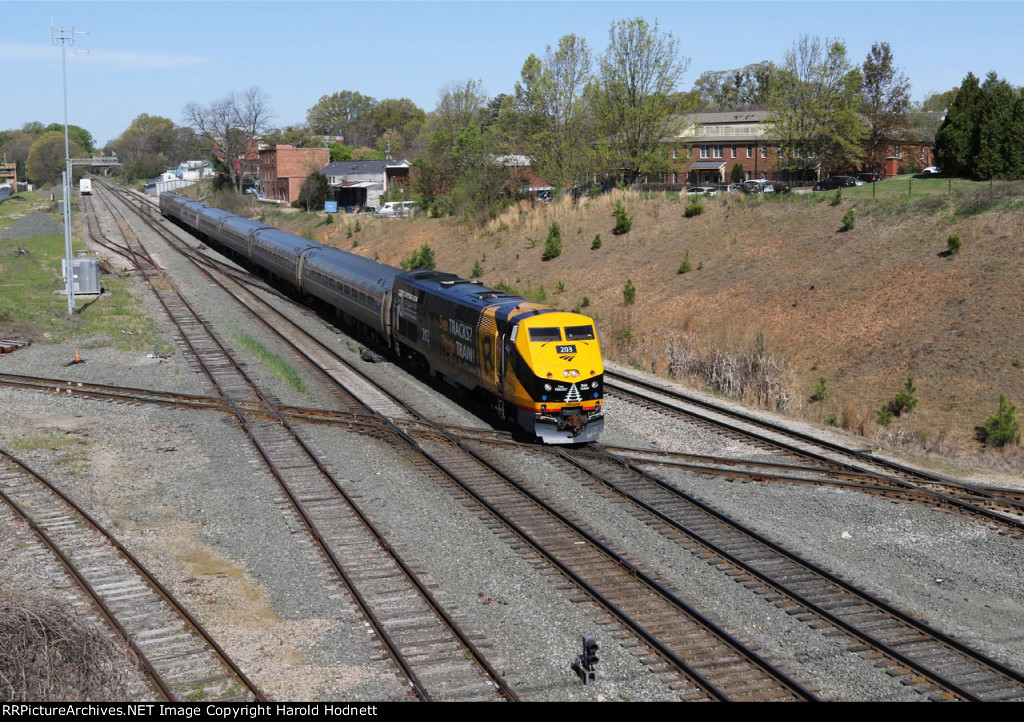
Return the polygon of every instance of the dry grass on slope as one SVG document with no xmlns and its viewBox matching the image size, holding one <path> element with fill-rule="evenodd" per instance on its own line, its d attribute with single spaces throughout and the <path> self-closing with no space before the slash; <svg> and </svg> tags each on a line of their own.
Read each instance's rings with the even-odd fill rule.
<svg viewBox="0 0 1024 722">
<path fill-rule="evenodd" d="M 685 219 L 686 200 L 618 191 L 586 201 L 514 206 L 480 231 L 446 220 L 362 220 L 361 230 L 348 239 L 344 225 L 329 226 L 335 245 L 395 265 L 425 242 L 436 251 L 437 267 L 468 277 L 476 261 L 484 268 L 483 282 L 537 292 L 542 286 L 550 303 L 567 308 L 581 307 L 600 322 L 608 356 L 664 372 L 669 366 L 668 344 L 689 332 L 710 347 L 748 353 L 760 337 L 767 354 L 782 363 L 791 413 L 953 455 L 978 451 L 974 431 L 995 409 L 1000 392 L 1017 404 L 1024 402 L 1024 253 L 1024 206 L 1017 186 L 984 185 L 974 194 L 952 196 L 846 196 L 835 206 L 832 193 L 769 198 L 723 195 L 704 200 L 705 212 Z M 913 413 L 884 430 L 874 422 L 875 412 L 900 389 L 908 374 L 913 374 L 921 402 Z M 560 257 L 543 262 L 544 241 L 552 221 L 560 224 L 563 247 Z M 613 236 L 613 208 L 620 199 L 635 220 L 629 234 Z M 964 243 L 959 255 L 946 254 L 947 238 L 956 232 Z M 829 396 L 822 401 L 809 401 L 820 377 L 825 377 Z M 626 306 L 622 292 L 628 278 L 637 288 L 636 303 Z M 851 231 L 841 231 L 843 216 L 853 207 L 857 220 Z M 688 251 L 692 271 L 677 272 Z M 591 250 L 596 234 L 601 235 L 601 248 Z"/>
</svg>

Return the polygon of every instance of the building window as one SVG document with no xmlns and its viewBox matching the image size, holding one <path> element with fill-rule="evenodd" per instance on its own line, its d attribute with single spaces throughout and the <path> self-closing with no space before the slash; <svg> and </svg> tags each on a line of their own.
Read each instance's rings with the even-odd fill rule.
<svg viewBox="0 0 1024 722">
<path fill-rule="evenodd" d="M 783 157 L 783 150 L 780 145 L 778 148 L 777 146 L 777 155 L 778 159 L 782 159 Z"/>
<path fill-rule="evenodd" d="M 722 147 L 721 145 L 715 145 L 713 148 L 713 157 L 720 160 L 723 156 Z"/>
<path fill-rule="evenodd" d="M 746 156 L 748 159 L 753 158 L 753 145 L 747 145 L 746 152 Z"/>
<path fill-rule="evenodd" d="M 761 158 L 766 160 L 767 156 L 767 147 L 762 147 L 760 148 L 761 152 Z"/>
<path fill-rule="evenodd" d="M 677 159 L 677 149 L 673 148 L 672 151 L 672 156 L 671 156 L 673 160 Z"/>
<path fill-rule="evenodd" d="M 733 145 L 731 148 L 731 158 L 735 159 L 736 157 L 737 159 L 737 146 Z"/>
<path fill-rule="evenodd" d="M 705 159 L 709 157 L 709 146 L 703 144 L 700 149 L 700 157 Z"/>
</svg>

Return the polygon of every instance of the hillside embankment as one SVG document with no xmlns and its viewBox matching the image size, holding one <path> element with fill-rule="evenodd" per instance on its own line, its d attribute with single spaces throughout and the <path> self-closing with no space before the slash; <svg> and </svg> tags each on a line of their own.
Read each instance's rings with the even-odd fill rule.
<svg viewBox="0 0 1024 722">
<path fill-rule="evenodd" d="M 450 219 L 382 219 L 342 215 L 325 225 L 323 214 L 265 213 L 266 222 L 313 235 L 317 240 L 397 266 L 426 242 L 435 251 L 436 267 L 469 278 L 478 264 L 483 283 L 543 296 L 553 305 L 578 309 L 598 319 L 609 358 L 661 373 L 678 372 L 687 349 L 699 346 L 707 357 L 759 357 L 776 364 L 779 390 L 765 402 L 798 417 L 845 428 L 879 442 L 950 457 L 970 457 L 1008 469 L 1022 468 L 1020 447 L 990 452 L 975 440 L 976 430 L 996 410 L 1000 393 L 1018 405 L 1024 398 L 1024 188 L 1021 184 L 935 185 L 930 195 L 920 182 L 909 196 L 894 180 L 845 192 L 766 197 L 735 195 L 703 199 L 704 212 L 685 218 L 686 201 L 672 195 L 620 191 L 576 203 L 518 204 L 483 228 L 468 227 Z M 877 422 L 877 411 L 902 389 L 912 375 L 918 406 L 886 426 Z M 551 223 L 559 223 L 563 248 L 557 258 L 541 260 Z M 614 236 L 614 206 L 621 201 L 633 220 L 630 232 Z M 628 280 L 636 287 L 635 302 L 626 304 L 623 291 Z M 954 234 L 962 240 L 959 253 L 949 254 L 947 241 Z M 843 231 L 843 220 L 852 209 L 853 227 Z M 824 398 L 813 399 L 823 380 Z M 691 270 L 680 273 L 686 257 Z"/>
</svg>

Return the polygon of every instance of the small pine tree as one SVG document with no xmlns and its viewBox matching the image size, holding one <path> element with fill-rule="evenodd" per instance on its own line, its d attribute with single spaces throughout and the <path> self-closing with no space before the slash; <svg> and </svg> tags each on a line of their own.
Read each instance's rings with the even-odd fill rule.
<svg viewBox="0 0 1024 722">
<path fill-rule="evenodd" d="M 684 217 L 691 218 L 699 215 L 703 213 L 705 209 L 705 207 L 701 199 L 697 196 L 693 196 L 689 201 L 685 210 L 684 211 Z"/>
<path fill-rule="evenodd" d="M 876 416 L 878 423 L 884 426 L 888 426 L 892 422 L 894 415 L 890 408 L 889 404 L 885 404 L 877 411 Z"/>
<path fill-rule="evenodd" d="M 814 393 L 810 397 L 810 401 L 813 402 L 823 401 L 827 398 L 829 394 L 827 390 L 825 377 L 820 377 Z"/>
<path fill-rule="evenodd" d="M 413 252 L 408 259 L 401 261 L 401 267 L 405 270 L 416 270 L 421 269 L 430 270 L 435 268 L 435 261 L 434 252 L 426 242 L 421 247 L 421 248 Z"/>
<path fill-rule="evenodd" d="M 614 215 L 616 223 L 612 233 L 615 235 L 621 235 L 630 232 L 633 220 L 633 216 L 627 215 L 623 202 L 619 199 L 614 210 Z"/>
<path fill-rule="evenodd" d="M 588 296 L 584 296 L 580 304 L 580 308 L 585 308 L 589 306 L 590 304 L 590 300 Z"/>
<path fill-rule="evenodd" d="M 897 417 L 905 413 L 909 413 L 915 408 L 919 401 L 914 395 L 916 388 L 913 380 L 913 376 L 908 374 L 903 390 L 897 393 L 890 405 L 893 412 Z"/>
<path fill-rule="evenodd" d="M 623 292 L 625 305 L 630 305 L 635 302 L 637 290 L 631 279 L 627 279 Z"/>
<path fill-rule="evenodd" d="M 984 441 L 988 446 L 1001 447 L 1011 443 L 1019 442 L 1021 438 L 1020 432 L 1021 423 L 1016 414 L 1016 406 L 1007 401 L 1005 395 L 1001 394 L 999 398 L 999 405 L 995 415 L 988 417 L 983 428 Z"/>
<path fill-rule="evenodd" d="M 837 206 L 841 204 L 842 200 L 842 194 L 841 189 L 837 189 L 833 199 L 830 203 L 831 206 Z"/>
<path fill-rule="evenodd" d="M 602 242 L 600 234 L 596 234 L 594 239 L 592 243 L 591 250 L 597 250 L 601 248 Z"/>
<path fill-rule="evenodd" d="M 542 258 L 545 261 L 553 259 L 560 255 L 562 248 L 562 244 L 560 227 L 557 222 L 552 222 L 548 234 Z"/>
<path fill-rule="evenodd" d="M 851 207 L 844 215 L 842 219 L 842 231 L 849 231 L 854 228 L 856 220 L 856 215 L 855 210 Z"/>
<path fill-rule="evenodd" d="M 679 274 L 684 274 L 689 272 L 692 270 L 692 266 L 689 255 L 689 251 L 687 249 L 677 272 Z"/>
<path fill-rule="evenodd" d="M 356 232 L 360 232 L 361 230 L 361 225 L 359 219 L 356 219 L 354 227 L 354 231 Z"/>
<path fill-rule="evenodd" d="M 478 259 L 475 263 L 470 275 L 470 279 L 477 279 L 483 276 L 484 270 L 479 260 Z"/>
<path fill-rule="evenodd" d="M 961 250 L 962 243 L 959 234 L 951 234 L 947 240 L 947 251 L 950 256 L 955 255 Z"/>
</svg>

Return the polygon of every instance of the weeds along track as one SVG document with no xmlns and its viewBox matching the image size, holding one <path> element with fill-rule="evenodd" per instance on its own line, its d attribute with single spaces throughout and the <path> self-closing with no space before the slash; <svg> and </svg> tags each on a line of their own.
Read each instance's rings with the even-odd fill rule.
<svg viewBox="0 0 1024 722">
<path fill-rule="evenodd" d="M 837 484 L 831 473 L 846 472 L 846 488 L 924 504 L 974 517 L 1019 537 L 1024 537 L 1024 501 L 1020 492 L 984 488 L 948 479 L 826 441 L 629 376 L 606 370 L 606 391 L 660 414 L 714 427 L 724 434 L 797 459 L 811 465 L 812 473 L 788 476 L 783 466 L 773 470 L 763 464 L 752 474 L 760 480 L 796 483 Z M 739 471 L 728 473 L 720 469 L 724 464 L 749 463 L 731 459 L 718 459 L 701 473 L 730 477 L 739 475 Z M 831 470 L 826 476 L 821 469 Z"/>
<path fill-rule="evenodd" d="M 134 651 L 154 689 L 165 700 L 175 702 L 206 700 L 242 702 L 265 701 L 262 694 L 199 624 L 137 560 L 107 531 L 50 483 L 9 454 L 0 451 L 0 497 L 9 508 L 25 520 L 39 539 L 56 555 L 76 584 L 91 600 L 107 623 Z"/>
<path fill-rule="evenodd" d="M 305 443 L 277 407 L 249 377 L 209 327 L 172 285 L 169 291 L 153 290 L 181 335 L 182 340 L 227 404 L 287 500 L 286 512 L 307 531 L 407 683 L 410 694 L 421 700 L 516 700 L 516 696 L 486 660 L 469 635 L 445 611 L 410 567 L 401 559 L 311 448 Z M 253 403 L 262 407 L 258 414 L 247 410 Z"/>
<path fill-rule="evenodd" d="M 761 536 L 718 511 L 620 457 L 594 445 L 588 448 L 544 450 L 571 468 L 583 484 L 603 489 L 619 497 L 630 513 L 716 567 L 722 568 L 736 581 L 757 592 L 773 604 L 827 635 L 844 634 L 850 651 L 881 660 L 888 674 L 904 674 L 924 694 L 934 699 L 956 699 L 976 701 L 1024 700 L 1024 675 L 989 658 Z"/>
</svg>

